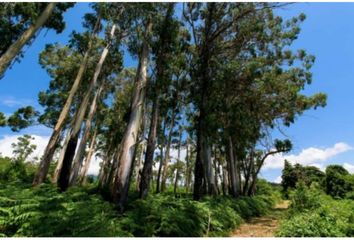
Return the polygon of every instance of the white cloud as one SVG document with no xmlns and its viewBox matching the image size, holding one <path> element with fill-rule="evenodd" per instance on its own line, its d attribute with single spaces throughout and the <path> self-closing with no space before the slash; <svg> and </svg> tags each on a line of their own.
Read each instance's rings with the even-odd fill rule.
<svg viewBox="0 0 354 240">
<path fill-rule="evenodd" d="M 31 99 L 22 99 L 11 97 L 2 97 L 0 104 L 9 107 L 23 107 L 29 105 L 33 105 L 34 103 L 35 102 Z"/>
<path fill-rule="evenodd" d="M 2 156 L 13 157 L 13 153 L 12 152 L 13 150 L 11 144 L 17 142 L 17 138 L 24 135 L 6 135 L 1 139 L 0 140 L 0 152 Z M 30 135 L 35 138 L 31 142 L 37 146 L 36 150 L 29 156 L 28 160 L 32 160 L 36 157 L 38 157 L 38 159 L 42 156 L 45 149 L 49 140 L 49 136 Z M 88 169 L 88 174 L 98 175 L 99 169 L 99 165 L 102 160 L 101 158 L 93 156 L 91 161 L 89 171 Z"/>
<path fill-rule="evenodd" d="M 17 142 L 17 138 L 23 135 L 6 135 L 1 139 L 0 140 L 0 153 L 4 156 L 12 157 L 13 156 L 12 152 L 13 150 L 11 144 Z M 49 140 L 49 136 L 30 135 L 35 138 L 31 142 L 37 146 L 36 150 L 29 156 L 29 160 L 31 160 L 35 157 L 41 157 L 47 144 Z"/>
<path fill-rule="evenodd" d="M 98 175 L 99 173 L 100 168 L 100 164 L 102 160 L 100 157 L 95 157 L 97 156 L 93 155 L 90 163 L 90 168 L 89 166 L 88 173 L 86 174 L 91 175 Z"/>
<path fill-rule="evenodd" d="M 346 170 L 352 174 L 354 174 L 354 165 L 348 163 L 344 163 L 343 166 Z"/>
<path fill-rule="evenodd" d="M 325 171 L 326 167 L 325 165 L 318 163 L 314 163 L 309 165 L 310 166 L 316 167 L 322 171 Z"/>
<path fill-rule="evenodd" d="M 279 183 L 277 184 L 281 183 L 282 180 L 282 176 L 279 176 L 272 181 L 275 183 Z"/>
<path fill-rule="evenodd" d="M 264 169 L 277 169 L 282 168 L 284 164 L 284 160 L 286 159 L 293 164 L 298 163 L 303 165 L 322 166 L 323 167 L 320 163 L 325 161 L 341 153 L 343 153 L 353 149 L 352 147 L 345 143 L 339 142 L 332 147 L 323 149 L 319 148 L 312 147 L 304 149 L 297 155 L 293 154 L 287 155 L 281 154 L 277 154 L 269 157 L 265 162 Z"/>
</svg>

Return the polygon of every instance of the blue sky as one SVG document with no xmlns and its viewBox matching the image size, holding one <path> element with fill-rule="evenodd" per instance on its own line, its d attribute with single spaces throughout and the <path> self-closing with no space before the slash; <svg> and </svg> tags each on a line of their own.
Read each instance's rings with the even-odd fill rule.
<svg viewBox="0 0 354 240">
<path fill-rule="evenodd" d="M 328 95 L 327 107 L 309 111 L 299 118 L 293 126 L 284 129 L 289 138 L 293 141 L 294 149 L 287 157 L 297 162 L 316 165 L 322 167 L 332 163 L 344 164 L 350 169 L 354 168 L 354 153 L 351 149 L 354 144 L 354 99 L 353 95 L 354 83 L 354 24 L 354 3 L 296 3 L 276 11 L 285 18 L 289 18 L 303 12 L 307 16 L 298 39 L 294 43 L 292 48 L 297 49 L 301 48 L 316 56 L 316 61 L 313 68 L 313 83 L 304 92 L 309 95 L 320 91 Z M 39 108 L 37 97 L 39 91 L 47 89 L 50 79 L 45 70 L 41 68 L 38 62 L 39 53 L 44 49 L 45 44 L 57 42 L 66 43 L 72 30 L 82 31 L 81 21 L 84 13 L 91 11 L 87 3 L 77 3 L 74 8 L 68 10 L 64 16 L 67 26 L 63 33 L 57 34 L 53 31 L 43 30 L 31 46 L 26 49 L 25 56 L 20 63 L 15 63 L 12 69 L 7 71 L 4 78 L 0 82 L 0 112 L 10 114 L 21 106 L 32 105 Z M 44 138 L 50 134 L 50 130 L 42 126 L 35 126 L 14 134 L 7 128 L 0 128 L 0 150 L 5 156 L 9 151 L 7 142 L 14 139 L 10 136 L 27 133 L 40 136 Z M 268 168 L 262 171 L 262 176 L 269 180 L 274 180 L 280 176 L 281 169 L 275 161 L 282 161 L 278 158 L 270 159 Z M 125 66 L 131 66 L 135 64 L 128 55 L 125 59 Z"/>
</svg>

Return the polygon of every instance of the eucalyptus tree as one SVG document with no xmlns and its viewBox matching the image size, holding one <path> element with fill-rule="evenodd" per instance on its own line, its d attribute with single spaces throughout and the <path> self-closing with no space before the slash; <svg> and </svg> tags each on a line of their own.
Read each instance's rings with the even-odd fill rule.
<svg viewBox="0 0 354 240">
<path fill-rule="evenodd" d="M 86 183 L 87 175 L 90 165 L 91 161 L 92 158 L 96 149 L 97 140 L 96 137 L 97 137 L 98 127 L 95 127 L 93 131 L 93 133 L 91 133 L 91 137 L 88 151 L 87 152 L 85 157 L 85 161 L 80 171 L 79 178 L 79 180 L 78 180 L 80 184 L 84 184 Z"/>
<path fill-rule="evenodd" d="M 194 122 L 197 141 L 197 153 L 195 169 L 194 198 L 199 199 L 204 193 L 213 194 L 216 189 L 215 187 L 210 150 L 213 142 L 221 138 L 226 151 L 228 171 L 231 187 L 231 194 L 236 197 L 241 194 L 241 161 L 247 153 L 247 149 L 255 145 L 262 136 L 261 128 L 265 126 L 274 127 L 276 119 L 282 119 L 286 123 L 292 123 L 295 117 L 310 108 L 325 105 L 325 96 L 320 94 L 309 97 L 303 96 L 299 92 L 310 80 L 311 75 L 309 71 L 312 65 L 313 57 L 300 50 L 297 55 L 285 50 L 297 37 L 299 30 L 298 24 L 303 17 L 295 18 L 283 25 L 281 18 L 273 16 L 273 9 L 279 4 L 249 3 L 213 3 L 201 4 L 191 3 L 184 6 L 184 16 L 189 25 L 193 36 L 192 49 L 191 53 L 193 61 L 190 76 L 194 85 L 192 93 L 194 106 L 198 112 Z M 299 65 L 292 65 L 297 59 Z"/>
<path fill-rule="evenodd" d="M 122 211 L 127 198 L 134 156 L 143 115 L 143 107 L 145 106 L 146 96 L 146 88 L 148 85 L 148 79 L 147 72 L 150 53 L 150 48 L 149 44 L 152 30 L 153 20 L 153 16 L 156 12 L 155 4 L 144 4 L 136 5 L 132 8 L 131 14 L 138 14 L 131 25 L 133 33 L 137 33 L 137 35 L 132 34 L 131 37 L 136 40 L 131 42 L 130 50 L 134 51 L 134 53 L 138 53 L 139 62 L 133 89 L 129 118 L 123 137 L 119 145 L 119 151 L 114 159 L 117 164 L 117 168 L 114 173 L 111 191 L 113 201 L 117 203 Z"/>
<path fill-rule="evenodd" d="M 104 48 L 102 50 L 101 55 L 97 64 L 93 75 L 91 81 L 77 110 L 78 113 L 74 120 L 72 130 L 70 133 L 68 145 L 65 151 L 62 167 L 58 181 L 58 184 L 63 191 L 71 184 L 75 184 L 79 171 L 82 165 L 82 153 L 87 141 L 90 124 L 91 123 L 85 124 L 86 131 L 84 133 L 78 153 L 74 161 L 75 152 L 84 117 L 88 107 L 92 93 L 95 92 L 88 115 L 90 115 L 87 117 L 92 119 L 96 109 L 97 98 L 98 98 L 104 84 L 104 80 L 99 81 L 99 77 L 102 78 L 106 78 L 113 74 L 114 75 L 118 74 L 121 68 L 121 58 L 119 48 L 124 29 L 117 29 L 116 24 L 111 24 L 111 26 L 107 27 L 107 35 Z M 102 15 L 104 10 L 105 5 L 97 4 L 96 11 Z M 108 56 L 113 60 L 111 65 L 107 64 L 103 65 Z M 113 44 L 115 46 L 112 51 L 108 52 Z M 102 69 L 107 73 L 100 76 Z M 74 162 L 73 166 L 71 167 L 73 159 Z M 98 89 L 97 88 L 98 85 L 102 85 Z M 122 7 L 121 12 L 125 10 Z M 90 19 L 94 18 L 92 15 Z M 107 68 L 105 71 L 103 68 Z"/>
<path fill-rule="evenodd" d="M 246 150 L 256 148 L 256 143 L 266 135 L 262 129 L 267 128 L 273 128 L 280 125 L 288 126 L 294 122 L 295 118 L 306 110 L 325 105 L 326 96 L 320 93 L 312 96 L 304 96 L 300 92 L 306 85 L 311 83 L 311 74 L 310 70 L 314 60 L 313 56 L 309 55 L 303 50 L 293 53 L 286 49 L 297 37 L 299 30 L 299 23 L 305 19 L 303 15 L 291 19 L 283 24 L 281 18 L 273 16 L 272 10 L 266 9 L 249 19 L 250 23 L 256 20 L 262 24 L 250 24 L 257 28 L 248 27 L 243 30 L 247 33 L 253 32 L 247 40 L 246 34 L 242 34 L 244 42 L 246 40 L 252 43 L 234 52 L 227 52 L 230 56 L 235 53 L 243 58 L 234 61 L 225 57 L 229 62 L 224 64 L 226 72 L 221 68 L 225 84 L 220 91 L 223 95 L 225 100 L 221 108 L 226 115 L 225 123 L 229 144 L 227 148 L 231 149 L 229 158 L 231 174 L 231 186 L 235 185 L 234 190 L 238 195 L 242 192 L 240 175 L 243 168 L 245 180 L 242 194 L 250 194 L 254 191 L 256 179 L 266 157 L 273 154 L 290 150 L 291 144 L 286 141 L 276 141 L 275 150 L 269 149 L 263 153 L 263 157 Z M 247 186 L 251 175 L 252 177 L 251 186 Z"/>
<path fill-rule="evenodd" d="M 176 168 L 176 172 L 174 184 L 174 194 L 177 198 L 177 191 L 178 183 L 180 176 L 181 173 L 184 167 L 182 166 L 181 166 L 183 162 L 181 160 L 181 150 L 182 140 L 183 128 L 180 124 L 179 129 L 179 135 L 177 151 Z"/>
<path fill-rule="evenodd" d="M 65 103 L 60 112 L 60 114 L 55 124 L 53 131 L 43 155 L 38 169 L 33 181 L 33 185 L 37 185 L 43 182 L 47 175 L 50 163 L 52 160 L 55 151 L 60 140 L 60 136 L 64 127 L 70 110 L 76 94 L 79 88 L 82 79 L 84 75 L 88 65 L 89 59 L 92 53 L 92 49 L 95 41 L 97 32 L 101 29 L 101 21 L 99 15 L 96 19 L 96 21 L 94 24 L 90 23 L 90 15 L 85 15 L 87 16 L 86 20 L 88 20 L 84 26 L 88 28 L 86 36 L 89 35 L 88 40 L 84 46 L 79 46 L 84 48 L 84 55 L 80 57 L 80 64 L 74 81 L 71 87 L 68 95 L 65 101 Z M 49 71 L 54 73 L 54 76 L 57 72 L 59 70 L 55 68 L 53 69 L 49 69 Z M 74 33 L 73 36 L 77 36 L 78 34 Z M 74 75 L 70 76 L 73 77 Z"/>
<path fill-rule="evenodd" d="M 28 45 L 41 28 L 54 29 L 58 33 L 62 32 L 65 27 L 62 14 L 69 8 L 73 6 L 73 3 L 2 3 L 0 6 L 0 13 L 1 18 L 0 25 L 0 77 L 2 77 L 6 70 L 15 59 L 19 59 L 22 54 L 22 50 L 25 45 Z"/>
<path fill-rule="evenodd" d="M 73 162 L 73 165 L 70 174 L 69 184 L 73 186 L 76 182 L 79 172 L 82 167 L 84 158 L 84 154 L 86 149 L 86 146 L 88 139 L 90 136 L 91 129 L 94 116 L 95 113 L 97 108 L 97 103 L 101 94 L 103 90 L 103 85 L 101 85 L 96 91 L 93 98 L 88 114 L 85 124 L 83 134 Z M 88 151 L 93 151 L 94 143 L 95 143 L 95 139 L 91 139 L 90 150 Z M 87 169 L 89 166 L 89 159 L 87 163 L 86 161 Z M 67 137 L 70 139 L 70 136 Z M 94 136 L 97 134 L 93 134 Z M 87 158 L 90 159 L 90 157 Z"/>
<path fill-rule="evenodd" d="M 99 154 L 103 160 L 100 167 L 99 178 L 99 187 L 104 191 L 108 190 L 112 181 L 113 175 L 117 166 L 114 157 L 119 150 L 119 144 L 123 136 L 125 128 L 127 124 L 129 113 L 130 103 L 135 75 L 135 69 L 129 68 L 125 68 L 117 77 L 114 85 L 112 105 L 110 107 L 100 108 L 97 116 L 101 122 L 97 136 L 99 140 L 97 144 L 97 149 Z"/>
<path fill-rule="evenodd" d="M 146 151 L 144 165 L 142 170 L 139 191 L 140 189 L 140 197 L 143 198 L 147 196 L 152 175 L 152 167 L 157 135 L 157 128 L 160 124 L 160 98 L 166 94 L 167 88 L 171 79 L 170 67 L 172 63 L 172 55 L 173 55 L 179 28 L 179 23 L 174 18 L 174 10 L 175 4 L 171 3 L 169 4 L 161 5 L 161 10 L 162 14 L 157 15 L 158 19 L 154 27 L 158 39 L 153 44 L 152 51 L 155 56 L 155 65 L 156 77 L 152 90 L 152 110 Z"/>
<path fill-rule="evenodd" d="M 229 33 L 231 28 L 238 24 L 239 20 L 250 12 L 254 11 L 255 7 L 253 4 L 243 3 L 189 3 L 184 6 L 183 14 L 190 27 L 193 38 L 193 50 L 192 55 L 194 59 L 190 75 L 194 85 L 192 93 L 195 107 L 199 113 L 195 121 L 195 127 L 197 142 L 197 153 L 195 166 L 194 199 L 199 199 L 205 191 L 210 194 L 215 194 L 215 183 L 213 183 L 211 157 L 210 144 L 210 132 L 207 119 L 211 109 L 209 105 L 209 98 L 211 91 L 211 85 L 215 78 L 213 74 L 218 64 L 218 62 L 215 56 L 222 51 L 222 41 L 226 34 Z"/>
</svg>

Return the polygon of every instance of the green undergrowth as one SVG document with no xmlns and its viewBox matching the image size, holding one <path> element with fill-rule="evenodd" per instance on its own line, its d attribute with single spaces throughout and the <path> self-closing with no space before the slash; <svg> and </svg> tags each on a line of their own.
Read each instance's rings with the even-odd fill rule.
<svg viewBox="0 0 354 240">
<path fill-rule="evenodd" d="M 291 203 L 288 216 L 281 224 L 276 236 L 285 237 L 354 237 L 354 201 L 349 199 L 334 199 L 323 192 L 315 186 L 308 188 L 300 184 L 295 191 L 291 195 Z"/>
<path fill-rule="evenodd" d="M 135 199 L 131 200 L 124 214 L 119 214 L 114 204 L 105 201 L 96 191 L 94 187 L 71 188 L 66 193 L 58 193 L 56 188 L 48 184 L 43 185 L 33 189 L 28 185 L 18 184 L 0 184 L 0 236 L 25 236 L 30 237 L 34 236 L 59 237 L 70 236 L 74 237 L 97 236 L 172 236 L 176 237 L 197 236 L 226 236 L 246 219 L 265 214 L 274 205 L 274 198 L 268 196 L 260 195 L 251 198 L 247 197 L 236 199 L 221 196 L 205 198 L 198 202 L 193 200 L 187 195 L 177 198 L 170 194 L 152 194 L 146 200 Z"/>
</svg>

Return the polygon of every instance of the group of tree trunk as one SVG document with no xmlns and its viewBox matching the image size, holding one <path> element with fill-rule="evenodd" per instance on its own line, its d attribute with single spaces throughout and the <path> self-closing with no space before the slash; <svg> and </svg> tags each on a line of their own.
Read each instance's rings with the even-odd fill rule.
<svg viewBox="0 0 354 240">
<path fill-rule="evenodd" d="M 96 3 L 91 5 L 95 12 L 86 15 L 84 25 L 87 31 L 80 33 L 73 33 L 68 45 L 62 46 L 56 44 L 48 46 L 40 55 L 40 63 L 48 72 L 52 79 L 49 90 L 40 94 L 40 103 L 46 108 L 38 121 L 52 127 L 53 131 L 33 182 L 34 187 L 46 181 L 52 163 L 57 163 L 51 180 L 63 191 L 73 185 L 84 183 L 93 156 L 98 155 L 102 160 L 97 184 L 101 190 L 109 193 L 111 199 L 123 210 L 127 200 L 130 186 L 134 183 L 142 199 L 153 191 L 160 192 L 167 191 L 171 186 L 176 197 L 182 192 L 193 192 L 194 199 L 198 200 L 205 195 L 225 194 L 235 197 L 255 194 L 257 178 L 267 158 L 272 155 L 291 150 L 290 140 L 270 140 L 272 129 L 288 126 L 305 110 L 325 105 L 326 96 L 320 93 L 312 96 L 301 95 L 300 91 L 311 82 L 311 68 L 314 58 L 303 50 L 293 52 L 287 49 L 299 34 L 299 25 L 304 19 L 303 15 L 284 21 L 272 11 L 282 4 L 267 3 Z M 30 39 L 49 17 L 55 5 L 50 3 L 23 35 Z M 6 53 L 1 56 L 0 68 L 4 70 L 26 42 L 23 36 L 7 49 L 12 55 Z M 129 53 L 137 58 L 138 64 L 136 69 L 124 68 L 123 55 Z"/>
</svg>

